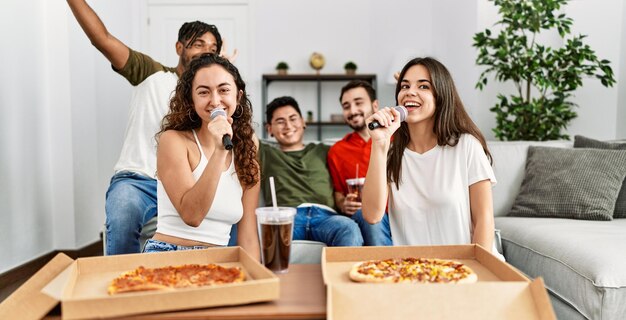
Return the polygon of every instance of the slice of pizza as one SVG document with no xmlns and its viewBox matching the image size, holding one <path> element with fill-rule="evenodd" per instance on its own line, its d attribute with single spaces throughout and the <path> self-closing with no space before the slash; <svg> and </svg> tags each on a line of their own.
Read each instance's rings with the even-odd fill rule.
<svg viewBox="0 0 626 320">
<path fill-rule="evenodd" d="M 464 264 L 453 260 L 426 258 L 410 258 L 401 258 L 365 261 L 354 264 L 349 273 L 350 279 L 357 282 L 380 283 L 477 283 L 478 278 L 475 272 L 470 268 Z"/>
<path fill-rule="evenodd" d="M 186 264 L 188 265 L 170 266 L 155 268 L 146 268 L 142 266 L 130 271 L 124 273 L 112 280 L 108 288 L 108 293 L 111 295 L 120 293 L 153 290 L 171 290 L 177 288 L 208 286 L 222 284 L 240 282 L 245 281 L 245 273 L 238 267 L 232 267 L 228 268 L 214 264 L 208 264 L 204 265 L 196 264 Z"/>
</svg>

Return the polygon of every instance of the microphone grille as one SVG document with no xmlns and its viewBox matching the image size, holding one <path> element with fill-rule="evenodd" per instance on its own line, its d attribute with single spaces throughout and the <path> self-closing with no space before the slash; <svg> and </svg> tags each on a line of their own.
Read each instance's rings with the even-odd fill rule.
<svg viewBox="0 0 626 320">
<path fill-rule="evenodd" d="M 218 116 L 223 115 L 221 116 L 226 116 L 226 113 L 224 109 L 218 108 L 216 108 L 212 110 L 210 114 L 210 119 L 213 119 Z"/>
<path fill-rule="evenodd" d="M 402 122 L 406 120 L 408 113 L 407 109 L 403 106 L 396 106 L 395 108 L 400 114 L 400 121 Z"/>
</svg>

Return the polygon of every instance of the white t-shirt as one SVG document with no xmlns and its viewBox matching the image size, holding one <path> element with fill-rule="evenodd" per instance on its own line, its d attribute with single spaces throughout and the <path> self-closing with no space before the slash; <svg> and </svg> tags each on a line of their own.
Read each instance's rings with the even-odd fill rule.
<svg viewBox="0 0 626 320">
<path fill-rule="evenodd" d="M 115 172 L 126 171 L 138 172 L 152 178 L 156 178 L 156 145 L 155 134 L 159 132 L 162 119 L 169 109 L 169 102 L 178 81 L 178 76 L 174 73 L 161 71 L 153 74 L 136 87 L 132 95 L 130 106 L 128 124 L 121 153 L 117 163 L 114 168 Z"/>
<path fill-rule="evenodd" d="M 394 245 L 440 245 L 471 244 L 472 228 L 469 195 L 469 186 L 477 182 L 489 179 L 493 187 L 496 183 L 495 175 L 479 141 L 471 135 L 463 133 L 456 146 L 437 146 L 421 155 L 406 148 L 402 159 L 399 191 L 394 183 L 390 183 L 389 213 L 391 233 Z"/>
<path fill-rule="evenodd" d="M 129 49 L 129 58 L 125 66 L 120 70 L 114 70 L 127 79 L 134 87 L 130 104 L 129 115 L 123 146 L 117 163 L 114 168 L 115 172 L 128 171 L 139 173 L 156 180 L 156 145 L 155 134 L 159 132 L 162 119 L 167 113 L 169 109 L 169 103 L 177 84 L 178 78 L 175 68 L 167 67 L 154 60 L 145 54 Z"/>
</svg>

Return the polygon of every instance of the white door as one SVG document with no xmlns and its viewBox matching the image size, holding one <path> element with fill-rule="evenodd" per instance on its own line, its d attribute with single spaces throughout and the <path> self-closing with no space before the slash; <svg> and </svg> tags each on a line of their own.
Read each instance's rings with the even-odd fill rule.
<svg viewBox="0 0 626 320">
<path fill-rule="evenodd" d="M 248 4 L 244 1 L 233 4 L 224 4 L 227 2 L 205 1 L 148 1 L 148 40 L 146 52 L 150 52 L 156 60 L 173 67 L 177 65 L 178 59 L 175 49 L 179 29 L 183 23 L 197 20 L 217 26 L 222 38 L 226 43 L 229 55 L 237 47 L 239 54 L 235 64 L 245 80 L 248 69 L 248 59 L 250 55 L 248 45 Z"/>
</svg>

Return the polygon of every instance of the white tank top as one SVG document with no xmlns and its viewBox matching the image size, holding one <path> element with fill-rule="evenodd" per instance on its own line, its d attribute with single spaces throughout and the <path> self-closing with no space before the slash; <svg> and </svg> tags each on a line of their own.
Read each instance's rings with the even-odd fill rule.
<svg viewBox="0 0 626 320">
<path fill-rule="evenodd" d="M 204 219 L 198 227 L 189 226 L 184 222 L 171 202 L 160 179 L 157 180 L 158 220 L 156 232 L 167 235 L 218 245 L 227 245 L 230 237 L 231 226 L 240 220 L 243 214 L 242 196 L 243 190 L 236 174 L 233 158 L 228 169 L 221 174 L 212 205 Z M 200 162 L 192 173 L 195 181 L 198 181 L 208 162 L 195 131 L 192 131 L 201 155 Z"/>
</svg>

